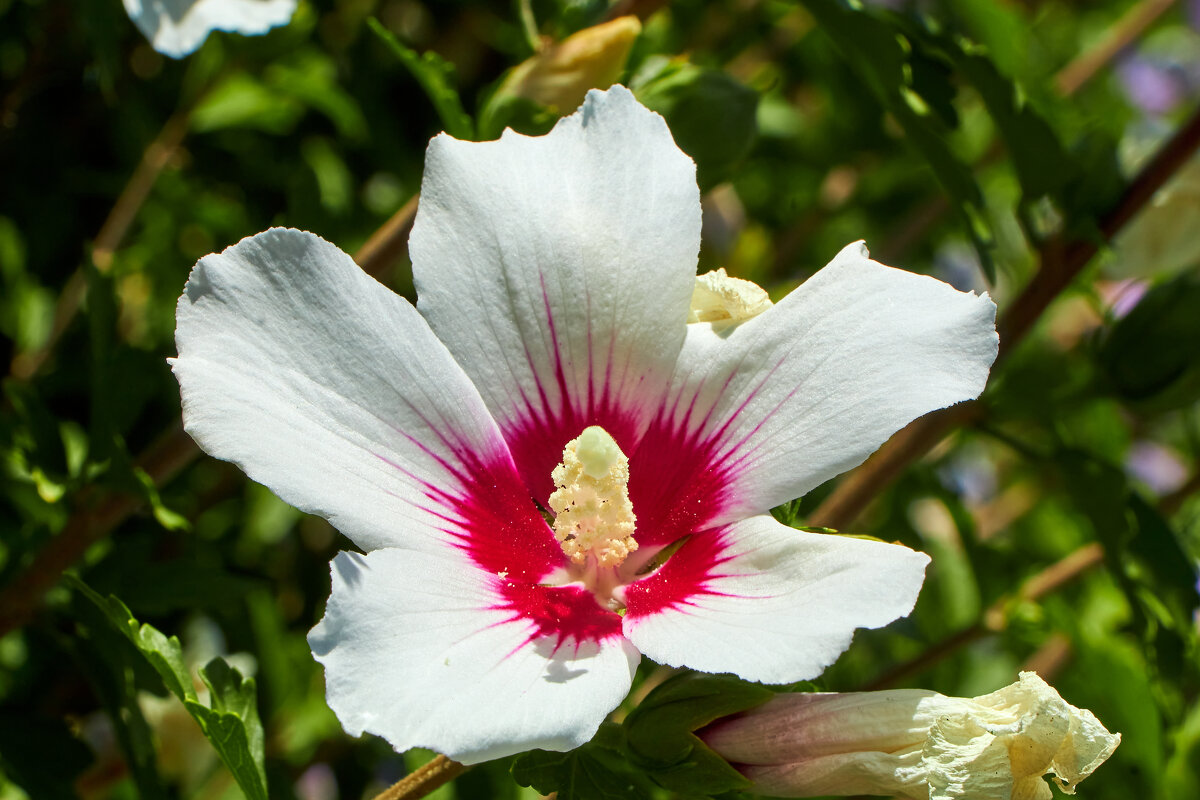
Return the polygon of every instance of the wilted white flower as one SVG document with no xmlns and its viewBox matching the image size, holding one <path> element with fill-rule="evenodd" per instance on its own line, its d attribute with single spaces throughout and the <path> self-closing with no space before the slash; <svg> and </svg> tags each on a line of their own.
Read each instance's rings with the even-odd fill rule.
<svg viewBox="0 0 1200 800">
<path fill-rule="evenodd" d="M 717 723 L 700 734 L 706 743 L 753 781 L 753 791 L 769 796 L 877 795 L 900 796 L 922 800 L 1049 800 L 1053 793 L 1042 776 L 1049 773 L 1064 792 L 1073 795 L 1075 786 L 1107 759 L 1120 743 L 1120 734 L 1110 734 L 1090 711 L 1069 705 L 1034 672 L 1022 672 L 1018 682 L 993 693 L 973 698 L 954 698 L 918 689 L 849 693 L 782 694 L 750 712 Z"/>
</svg>

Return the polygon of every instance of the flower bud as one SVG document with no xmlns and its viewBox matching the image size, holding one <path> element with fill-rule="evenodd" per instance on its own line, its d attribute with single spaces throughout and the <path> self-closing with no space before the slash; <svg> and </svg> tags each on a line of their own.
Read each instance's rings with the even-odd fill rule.
<svg viewBox="0 0 1200 800">
<path fill-rule="evenodd" d="M 1120 734 L 1110 734 L 1089 710 L 1072 707 L 1035 673 L 1023 671 L 1018 682 L 993 693 L 970 699 L 949 697 L 923 690 L 778 695 L 762 706 L 714 724 L 699 733 L 702 740 L 753 782 L 752 791 L 770 796 L 801 797 L 828 795 L 892 795 L 924 800 L 983 798 L 990 800 L 1049 800 L 1053 794 L 1042 776 L 1050 772 L 1064 793 L 1073 794 L 1075 786 L 1108 758 L 1120 742 Z"/>
<path fill-rule="evenodd" d="M 619 79 L 633 44 L 642 27 L 636 16 L 623 16 L 608 22 L 580 30 L 560 42 L 550 42 L 539 52 L 517 66 L 505 80 L 497 94 L 524 98 L 561 113 L 571 111 L 581 104 L 589 89 L 607 89 Z"/>
</svg>

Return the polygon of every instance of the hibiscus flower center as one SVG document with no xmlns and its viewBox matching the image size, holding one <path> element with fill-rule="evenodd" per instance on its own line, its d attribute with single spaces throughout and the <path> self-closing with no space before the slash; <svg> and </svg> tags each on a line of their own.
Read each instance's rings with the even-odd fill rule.
<svg viewBox="0 0 1200 800">
<path fill-rule="evenodd" d="M 638 546 L 634 539 L 635 517 L 629 495 L 629 461 L 611 435 L 600 426 L 590 426 L 565 446 L 562 462 L 551 473 L 556 489 L 549 497 L 549 504 L 555 515 L 553 529 L 563 551 L 574 564 L 590 567 L 618 567 Z"/>
</svg>

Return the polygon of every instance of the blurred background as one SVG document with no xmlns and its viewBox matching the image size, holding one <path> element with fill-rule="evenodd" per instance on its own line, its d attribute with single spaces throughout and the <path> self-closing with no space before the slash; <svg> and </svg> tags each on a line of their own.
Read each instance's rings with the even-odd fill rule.
<svg viewBox="0 0 1200 800">
<path fill-rule="evenodd" d="M 829 691 L 914 685 L 964 697 L 990 692 L 1034 668 L 1074 704 L 1090 709 L 1125 742 L 1080 792 L 1091 799 L 1200 797 L 1200 656 L 1197 649 L 1197 560 L 1200 556 L 1200 162 L 1189 156 L 1200 141 L 1200 2 L 1037 2 L 978 0 L 844 4 L 833 0 L 531 1 L 303 0 L 290 24 L 254 38 L 219 32 L 181 61 L 156 53 L 116 1 L 0 0 L 0 361 L 6 370 L 0 402 L 0 798 L 228 798 L 246 793 L 163 674 L 185 674 L 200 705 L 239 696 L 245 736 L 271 798 L 370 798 L 433 755 L 397 755 L 379 738 L 347 738 L 324 702 L 323 677 L 304 640 L 329 595 L 328 560 L 350 544 L 323 520 L 299 514 L 229 465 L 201 456 L 179 428 L 178 388 L 169 371 L 175 302 L 196 259 L 275 224 L 310 230 L 337 244 L 395 290 L 415 300 L 404 244 L 429 138 L 443 129 L 463 138 L 493 138 L 506 126 L 538 134 L 575 108 L 587 88 L 621 81 L 666 118 L 679 145 L 697 161 L 705 212 L 700 271 L 723 267 L 782 296 L 853 240 L 865 239 L 875 259 L 993 295 L 1001 309 L 1002 356 L 983 399 L 910 430 L 864 467 L 775 512 L 782 520 L 898 540 L 934 557 L 917 611 L 883 631 L 866 631 L 816 685 Z M 474 768 L 433 795 L 440 798 L 538 797 L 512 780 L 509 760 Z M 162 668 L 145 653 L 175 651 L 128 628 L 129 616 L 179 640 L 179 662 Z M 210 668 L 207 686 L 194 670 L 221 655 L 257 688 Z M 657 682 L 662 672 L 645 662 L 640 677 Z"/>
</svg>

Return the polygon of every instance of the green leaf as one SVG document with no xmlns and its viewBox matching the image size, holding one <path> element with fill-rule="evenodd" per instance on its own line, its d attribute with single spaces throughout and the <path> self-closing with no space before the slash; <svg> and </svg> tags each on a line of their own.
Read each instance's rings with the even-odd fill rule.
<svg viewBox="0 0 1200 800">
<path fill-rule="evenodd" d="M 676 69 L 669 69 L 660 77 L 649 81 L 637 89 L 637 97 L 647 107 L 659 113 L 665 118 L 678 146 L 696 162 L 698 183 L 703 192 L 731 176 L 736 167 L 750 151 L 757 137 L 756 113 L 759 98 L 758 93 L 740 83 L 723 71 L 703 68 L 688 64 Z"/>
<path fill-rule="evenodd" d="M 1158 412 L 1189 406 L 1200 397 L 1200 294 L 1200 278 L 1186 274 L 1150 289 L 1129 314 L 1115 322 L 1096 355 L 1113 392 L 1145 411 Z"/>
<path fill-rule="evenodd" d="M 475 127 L 470 117 L 464 110 L 458 93 L 454 86 L 454 70 L 452 65 L 430 50 L 422 55 L 405 46 L 377 19 L 373 17 L 367 21 L 372 30 L 395 55 L 419 83 L 432 103 L 442 122 L 445 131 L 458 139 L 470 140 L 475 138 Z"/>
<path fill-rule="evenodd" d="M 190 126 L 196 132 L 210 132 L 233 128 L 252 129 L 279 135 L 291 131 L 304 114 L 304 106 L 294 98 L 282 94 L 253 76 L 239 72 L 228 77 L 207 93 L 191 114 Z"/>
<path fill-rule="evenodd" d="M 948 133 L 959 123 L 950 100 L 955 94 L 948 72 L 935 62 L 937 54 L 887 20 L 838 0 L 804 0 L 804 4 L 845 60 L 875 94 L 885 110 L 890 113 L 903 130 L 909 143 L 924 160 L 953 201 L 964 228 L 974 243 L 988 281 L 995 281 L 994 265 L 991 258 L 992 234 L 982 193 L 969 167 L 947 147 Z"/>
<path fill-rule="evenodd" d="M 492 95 L 479 113 L 478 132 L 480 140 L 493 140 L 498 138 L 506 127 L 527 135 L 542 135 L 550 131 L 560 118 L 559 114 L 529 99 L 512 95 Z"/>
<path fill-rule="evenodd" d="M 159 675 L 167 689 L 184 704 L 231 772 L 245 795 L 252 800 L 267 800 L 263 732 L 256 705 L 256 691 L 253 679 L 243 677 L 219 657 L 200 670 L 200 676 L 211 691 L 210 707 L 199 702 L 178 638 L 166 636 L 148 624 L 139 624 L 124 604 L 114 596 L 103 598 L 78 579 L 68 578 L 73 588 L 100 609 L 115 628 L 131 642 Z"/>
<path fill-rule="evenodd" d="M 712 675 L 688 672 L 675 676 L 658 687 L 629 715 L 624 724 L 629 749 L 634 759 L 645 768 L 655 782 L 668 789 L 686 793 L 710 794 L 746 788 L 750 784 L 743 776 L 704 744 L 693 732 L 717 719 L 761 705 L 773 696 L 772 690 L 725 675 Z"/>
<path fill-rule="evenodd" d="M 336 126 L 339 136 L 347 141 L 360 141 L 366 138 L 369 127 L 363 112 L 353 96 L 339 84 L 337 66 L 330 55 L 315 49 L 304 49 L 294 54 L 285 61 L 272 64 L 265 72 L 266 85 L 283 98 L 295 101 L 322 114 Z"/>
<path fill-rule="evenodd" d="M 1076 506 L 1091 522 L 1098 538 L 1104 546 L 1107 563 L 1135 613 L 1135 622 L 1141 633 L 1146 651 L 1163 677 L 1176 680 L 1189 665 L 1185 659 L 1195 640 L 1192 619 L 1200 601 L 1196 593 L 1196 574 L 1191 561 L 1166 523 L 1156 511 L 1130 489 L 1127 478 L 1119 469 L 1078 453 L 1066 452 L 1056 459 Z"/>
<path fill-rule="evenodd" d="M 211 692 L 211 708 L 194 701 L 187 701 L 185 705 L 248 796 L 266 798 L 263 731 L 257 710 L 255 682 L 251 679 L 245 678 L 218 656 L 200 670 L 200 676 Z"/>
<path fill-rule="evenodd" d="M 81 591 L 74 595 L 72 605 L 79 634 L 65 641 L 65 647 L 74 657 L 111 721 L 115 736 L 137 795 L 145 800 L 165 800 L 169 796 L 163 778 L 159 773 L 153 731 L 145 718 L 138 700 L 139 686 L 153 685 L 155 672 L 149 663 L 130 643 L 124 629 L 113 625 L 107 613 L 106 603 L 97 605 L 93 596 Z M 72 583 L 73 579 L 68 575 L 67 582 Z"/>
<path fill-rule="evenodd" d="M 943 51 L 955 66 L 980 94 L 1005 142 L 1021 187 L 1028 201 L 1042 196 L 1059 194 L 1076 175 L 1074 163 L 1047 122 L 1022 100 L 1016 85 L 999 71 L 980 48 L 964 41 L 940 37 L 937 41 L 944 47 Z"/>
<path fill-rule="evenodd" d="M 536 750 L 520 755 L 514 761 L 511 769 L 514 780 L 521 786 L 531 787 L 543 795 L 555 792 L 560 800 L 636 800 L 650 797 L 644 786 L 626 771 L 619 771 L 605 763 L 598 746 L 590 744 L 565 753 Z"/>
</svg>

